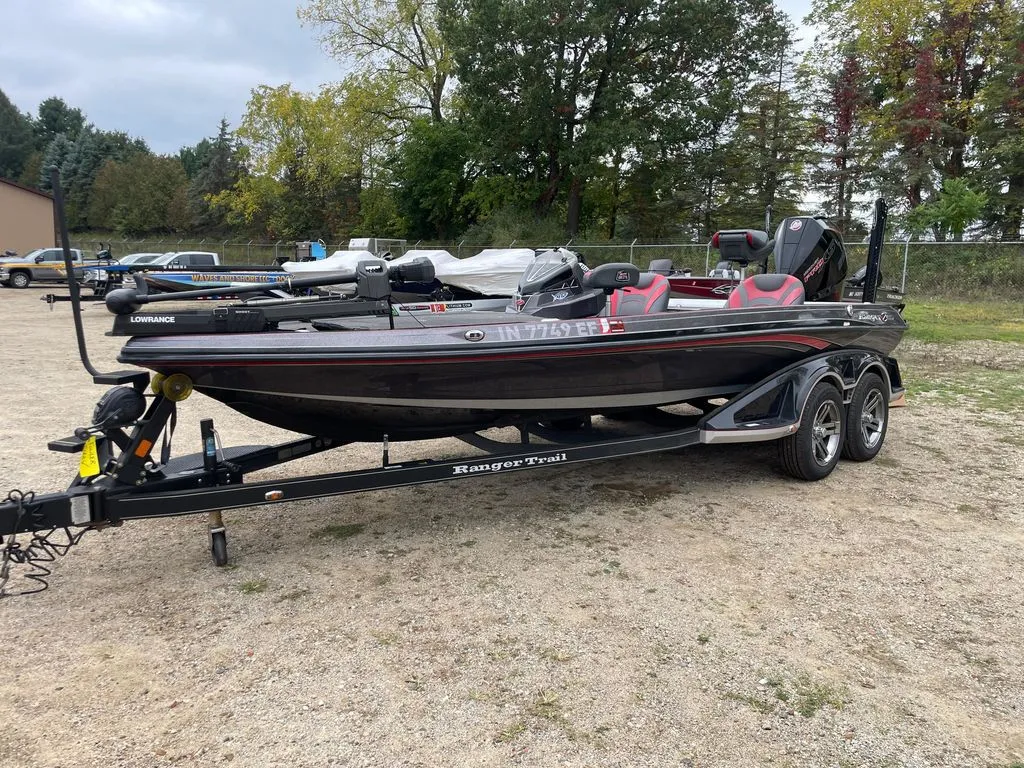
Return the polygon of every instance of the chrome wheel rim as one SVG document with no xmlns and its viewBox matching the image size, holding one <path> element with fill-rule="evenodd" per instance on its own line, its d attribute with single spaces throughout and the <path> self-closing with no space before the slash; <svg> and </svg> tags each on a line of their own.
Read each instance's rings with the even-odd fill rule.
<svg viewBox="0 0 1024 768">
<path fill-rule="evenodd" d="M 814 416 L 812 424 L 812 443 L 814 460 L 820 466 L 826 466 L 833 461 L 839 451 L 841 440 L 841 416 L 840 409 L 831 399 L 822 403 L 818 408 Z"/>
<path fill-rule="evenodd" d="M 881 441 L 885 425 L 886 413 L 885 404 L 880 390 L 873 389 L 865 399 L 861 413 L 860 430 L 862 441 L 866 448 L 874 448 Z"/>
</svg>

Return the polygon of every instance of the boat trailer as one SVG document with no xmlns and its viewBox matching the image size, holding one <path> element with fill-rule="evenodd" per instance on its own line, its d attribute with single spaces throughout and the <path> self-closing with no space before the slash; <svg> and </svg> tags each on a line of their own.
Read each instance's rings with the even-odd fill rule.
<svg viewBox="0 0 1024 768">
<path fill-rule="evenodd" d="M 53 451 L 81 454 L 79 474 L 64 492 L 41 494 L 12 489 L 0 504 L 0 597 L 46 590 L 50 563 L 67 553 L 88 532 L 132 520 L 194 514 L 207 514 L 212 562 L 221 567 L 229 562 L 223 511 L 279 503 L 676 450 L 701 444 L 778 440 L 782 468 L 789 476 L 815 481 L 830 473 L 842 455 L 855 460 L 868 460 L 880 449 L 887 422 L 888 404 L 904 394 L 897 361 L 878 353 L 854 349 L 829 351 L 793 364 L 728 399 L 690 400 L 691 415 L 654 409 L 638 412 L 639 419 L 621 420 L 628 413 L 574 424 L 509 423 L 514 439 L 503 441 L 479 432 L 457 438 L 481 452 L 453 459 L 392 462 L 386 435 L 381 444 L 381 465 L 365 469 L 283 479 L 246 481 L 249 474 L 354 442 L 313 436 L 273 446 L 241 446 L 222 449 L 212 419 L 200 421 L 200 451 L 172 459 L 169 448 L 177 419 L 177 404 L 192 394 L 193 382 L 182 373 L 165 376 L 136 370 L 102 373 L 89 362 L 81 318 L 78 283 L 69 281 L 80 359 L 96 384 L 111 387 L 96 404 L 91 424 L 47 445 Z M 67 269 L 72 272 L 61 186 L 55 168 L 50 174 Z M 258 326 L 286 319 L 273 303 L 255 317 Z M 16 570 L 28 581 L 26 588 L 11 594 L 6 586 Z M 875 270 L 880 243 L 872 241 Z M 869 267 L 867 291 L 876 283 Z M 369 308 L 390 315 L 386 305 Z M 226 318 L 224 322 L 250 322 L 244 318 Z M 873 433 L 874 449 L 863 440 Z M 125 302 L 146 298 L 126 295 Z"/>
<path fill-rule="evenodd" d="M 169 449 L 179 403 L 191 394 L 192 384 L 185 375 L 164 376 L 132 371 L 94 375 L 94 383 L 113 386 L 97 403 L 92 424 L 47 445 L 53 451 L 81 454 L 79 474 L 64 493 L 39 494 L 11 491 L 0 507 L 0 596 L 4 596 L 13 565 L 22 564 L 31 586 L 18 595 L 46 589 L 47 564 L 68 551 L 87 531 L 120 525 L 129 520 L 207 514 L 213 563 L 220 567 L 228 563 L 226 527 L 221 514 L 226 510 L 408 486 L 676 450 L 701 444 L 781 440 L 799 453 L 796 463 L 782 461 L 786 473 L 808 480 L 818 479 L 812 459 L 832 441 L 829 465 L 833 465 L 845 436 L 842 419 L 831 429 L 806 407 L 820 388 L 842 393 L 843 408 L 848 408 L 859 383 L 872 373 L 884 381 L 889 402 L 904 392 L 896 360 L 863 350 L 840 350 L 798 362 L 722 403 L 718 400 L 689 403 L 702 411 L 691 415 L 652 409 L 629 421 L 602 419 L 562 430 L 551 424 L 513 424 L 501 433 L 514 439 L 501 440 L 480 432 L 457 438 L 481 452 L 452 459 L 393 462 L 388 439 L 382 439 L 380 466 L 358 470 L 275 480 L 246 481 L 248 474 L 349 444 L 332 438 L 308 437 L 272 446 L 241 446 L 222 449 L 212 418 L 200 421 L 201 451 L 172 459 Z M 18 542 L 18 534 L 28 534 L 26 543 Z"/>
</svg>

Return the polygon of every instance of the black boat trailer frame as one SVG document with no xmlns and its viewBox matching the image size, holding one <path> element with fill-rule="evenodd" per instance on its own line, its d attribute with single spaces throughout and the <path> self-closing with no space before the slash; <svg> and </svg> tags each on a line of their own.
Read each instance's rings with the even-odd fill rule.
<svg viewBox="0 0 1024 768">
<path fill-rule="evenodd" d="M 794 436 L 802 423 L 804 406 L 812 390 L 824 379 L 841 391 L 846 404 L 860 379 L 871 371 L 883 378 L 892 401 L 903 392 L 897 361 L 873 352 L 849 349 L 821 354 L 795 364 L 719 404 L 708 400 L 692 401 L 702 414 L 687 415 L 651 410 L 644 419 L 614 426 L 587 424 L 579 430 L 563 431 L 541 424 L 511 424 L 519 431 L 515 442 L 500 441 L 478 432 L 458 438 L 484 453 L 451 459 L 391 462 L 388 438 L 383 438 L 381 466 L 305 477 L 246 482 L 248 474 L 351 443 L 326 437 L 308 437 L 273 446 L 245 446 L 221 449 L 212 418 L 200 421 L 202 451 L 171 459 L 168 446 L 176 422 L 177 404 L 191 393 L 190 381 L 133 371 L 95 375 L 94 383 L 114 386 L 99 402 L 93 418 L 100 422 L 47 445 L 51 450 L 70 453 L 88 452 L 95 474 L 84 470 L 64 492 L 39 495 L 12 491 L 0 505 L 0 597 L 15 563 L 24 565 L 33 587 L 18 594 L 46 589 L 47 563 L 66 553 L 88 530 L 120 525 L 127 520 L 207 513 L 213 562 L 220 567 L 228 563 L 226 530 L 221 513 L 226 510 L 453 480 L 543 467 L 677 450 L 699 444 L 774 440 Z M 17 534 L 30 534 L 25 545 L 17 542 Z"/>
</svg>

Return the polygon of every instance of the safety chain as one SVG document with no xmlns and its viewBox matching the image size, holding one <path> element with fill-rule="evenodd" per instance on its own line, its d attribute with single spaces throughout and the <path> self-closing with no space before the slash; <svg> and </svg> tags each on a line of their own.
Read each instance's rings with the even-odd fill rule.
<svg viewBox="0 0 1024 768">
<path fill-rule="evenodd" d="M 8 534 L 5 541 L 0 536 L 0 598 L 41 592 L 48 587 L 47 577 L 52 573 L 43 563 L 53 562 L 59 557 L 66 555 L 70 548 L 79 542 L 89 528 L 85 528 L 73 533 L 68 527 L 54 527 L 45 532 L 45 522 L 39 515 L 39 505 L 35 503 L 35 494 L 14 489 L 8 493 L 5 502 L 18 505 L 13 530 L 18 532 L 25 517 L 41 526 L 33 528 L 27 545 L 23 546 L 16 539 L 17 533 Z M 29 567 L 23 575 L 25 579 L 38 584 L 34 588 L 13 592 L 7 592 L 7 584 L 11 576 L 13 563 Z"/>
</svg>

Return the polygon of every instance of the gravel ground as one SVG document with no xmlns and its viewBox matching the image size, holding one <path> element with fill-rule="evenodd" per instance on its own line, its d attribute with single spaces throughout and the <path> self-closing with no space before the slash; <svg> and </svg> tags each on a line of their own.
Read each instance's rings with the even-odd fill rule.
<svg viewBox="0 0 1024 768">
<path fill-rule="evenodd" d="M 0 680 L 0 765 L 7 767 L 203 765 L 284 766 L 1013 766 L 1024 761 L 1024 623 L 1021 616 L 1024 418 L 912 398 L 909 407 L 894 411 L 886 448 L 874 463 L 841 465 L 826 481 L 807 485 L 780 476 L 772 445 L 703 448 L 664 455 L 236 511 L 226 515 L 232 566 L 212 567 L 202 517 L 137 522 L 90 534 L 54 567 L 48 592 L 0 601 L 0 633 L 5 673 Z M 76 471 L 77 457 L 46 452 L 45 443 L 86 422 L 99 393 L 77 363 L 69 306 L 48 310 L 38 290 L 0 290 L 4 380 L 0 425 L 0 488 L 61 489 Z M 213 415 L 227 444 L 275 441 L 286 436 L 197 396 L 183 403 L 175 444 L 182 453 L 198 447 L 198 418 Z M 913 364 L 946 371 L 995 358 L 1008 370 L 1024 370 L 1020 346 L 991 344 L 907 345 Z M 103 336 L 110 319 L 100 305 L 85 310 L 93 359 L 101 370 L 113 368 L 119 340 Z M 291 470 L 306 473 L 376 464 L 376 447 L 307 457 Z M 395 460 L 456 452 L 454 440 L 398 446 Z"/>
</svg>

